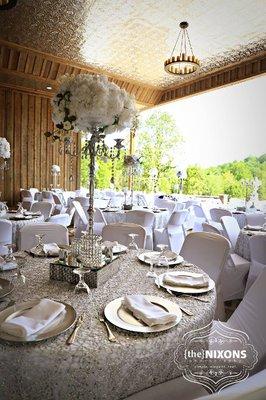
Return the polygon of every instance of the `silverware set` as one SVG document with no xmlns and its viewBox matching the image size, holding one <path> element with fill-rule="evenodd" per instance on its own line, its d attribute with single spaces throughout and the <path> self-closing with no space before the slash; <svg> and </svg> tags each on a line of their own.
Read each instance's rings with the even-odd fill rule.
<svg viewBox="0 0 266 400">
<path fill-rule="evenodd" d="M 69 345 L 70 345 L 74 343 L 76 339 L 77 334 L 84 321 L 84 314 L 81 314 L 78 318 L 75 324 L 74 330 L 72 332 L 68 338 L 67 337 L 66 344 Z"/>
<path fill-rule="evenodd" d="M 98 318 L 100 322 L 104 324 L 106 328 L 108 336 L 108 340 L 111 342 L 116 342 L 117 340 L 115 336 L 112 332 L 109 325 L 106 320 L 103 314 L 99 312 L 98 314 Z"/>
</svg>

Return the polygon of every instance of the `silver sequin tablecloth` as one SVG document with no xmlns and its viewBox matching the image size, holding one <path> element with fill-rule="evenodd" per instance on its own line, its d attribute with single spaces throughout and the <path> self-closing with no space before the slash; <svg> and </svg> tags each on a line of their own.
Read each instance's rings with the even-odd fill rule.
<svg viewBox="0 0 266 400">
<path fill-rule="evenodd" d="M 119 272 L 104 285 L 92 291 L 94 308 L 86 293 L 74 294 L 72 285 L 49 280 L 49 261 L 29 258 L 24 270 L 27 280 L 24 286 L 17 283 L 15 291 L 10 297 L 19 302 L 38 297 L 47 297 L 67 302 L 75 308 L 78 314 L 85 312 L 86 320 L 79 332 L 76 342 L 69 347 L 65 343 L 70 331 L 52 340 L 33 345 L 12 345 L 0 341 L 0 400 L 119 400 L 153 385 L 161 383 L 181 375 L 174 361 L 174 351 L 184 333 L 208 324 L 212 320 L 215 307 L 215 290 L 203 296 L 211 301 L 203 303 L 193 299 L 173 297 L 163 290 L 158 289 L 151 278 L 146 278 L 147 266 L 140 263 L 136 257 L 136 251 L 121 256 L 115 262 L 119 263 Z M 112 327 L 119 343 L 108 342 L 105 328 L 96 316 L 98 310 L 102 310 L 109 301 L 124 295 L 134 293 L 151 294 L 168 298 L 193 311 L 194 316 L 190 317 L 185 315 L 177 326 L 165 332 L 153 334 L 135 334 Z M 4 272 L 0 277 L 7 277 L 12 272 Z M 196 267 L 186 269 L 199 271 Z M 158 272 L 164 271 L 158 268 Z"/>
<path fill-rule="evenodd" d="M 108 224 L 113 223 L 123 223 L 127 222 L 126 217 L 127 212 L 125 211 L 106 211 L 108 212 L 104 212 L 104 216 Z M 169 211 L 163 211 L 154 213 L 155 217 L 154 228 L 157 229 L 164 228 L 166 225 L 170 217 Z M 151 210 L 146 210 L 149 211 Z"/>
<path fill-rule="evenodd" d="M 21 220 L 17 220 L 9 219 L 14 217 L 14 214 L 12 213 L 8 213 L 4 216 L 0 218 L 3 219 L 9 220 L 12 224 L 12 241 L 18 248 L 19 242 L 19 233 L 22 228 L 26 225 L 31 224 L 40 223 L 44 221 L 44 219 L 43 215 L 38 216 L 30 219 Z"/>
<path fill-rule="evenodd" d="M 250 248 L 249 241 L 252 235 L 266 235 L 266 232 L 262 231 L 260 231 L 244 230 L 244 229 L 240 231 L 236 244 L 235 249 L 235 253 L 239 255 L 249 261 L 251 260 Z"/>
</svg>

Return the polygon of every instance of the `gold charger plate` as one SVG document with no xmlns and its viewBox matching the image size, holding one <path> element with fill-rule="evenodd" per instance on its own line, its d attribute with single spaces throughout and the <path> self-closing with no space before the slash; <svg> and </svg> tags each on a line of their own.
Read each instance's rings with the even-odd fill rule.
<svg viewBox="0 0 266 400">
<path fill-rule="evenodd" d="M 146 264 L 149 264 L 147 260 L 145 260 L 145 256 L 148 256 L 150 254 L 159 255 L 160 253 L 161 252 L 153 251 L 148 251 L 150 252 L 145 252 L 138 255 L 138 259 L 142 262 Z M 177 254 L 175 259 L 169 259 L 168 263 L 169 265 L 170 266 L 179 264 L 183 262 L 184 260 L 182 256 L 178 255 Z"/>
<path fill-rule="evenodd" d="M 164 275 L 167 273 L 164 273 L 160 275 L 155 279 L 155 284 L 156 284 L 166 289 L 170 289 L 173 292 L 175 292 L 187 294 L 198 294 L 207 292 L 213 290 L 215 287 L 215 283 L 209 276 L 209 283 L 208 287 L 201 288 L 197 288 L 180 286 L 165 284 L 163 281 Z M 174 271 L 176 272 L 171 272 L 171 274 L 179 275 L 183 275 L 194 276 L 199 274 L 197 273 L 185 271 Z"/>
<path fill-rule="evenodd" d="M 108 303 L 104 310 L 105 316 L 109 322 L 118 327 L 132 332 L 146 333 L 150 333 L 159 332 L 165 331 L 177 325 L 180 321 L 182 317 L 182 313 L 178 305 L 171 301 L 167 299 L 163 298 L 157 296 L 145 295 L 145 298 L 149 301 L 167 311 L 176 315 L 176 320 L 170 323 L 162 325 L 156 325 L 151 327 L 134 317 L 132 313 L 128 310 L 122 306 L 123 297 L 118 298 Z"/>
<path fill-rule="evenodd" d="M 14 289 L 14 285 L 10 281 L 6 279 L 0 278 L 0 298 L 2 298 L 10 294 Z"/>
<path fill-rule="evenodd" d="M 31 308 L 39 303 L 40 299 L 32 300 L 11 306 L 0 312 L 0 339 L 10 342 L 21 343 L 30 343 L 39 342 L 51 338 L 53 338 L 66 331 L 73 326 L 75 322 L 77 317 L 76 312 L 72 306 L 63 302 L 59 302 L 65 305 L 65 310 L 51 323 L 46 327 L 38 332 L 34 335 L 29 336 L 26 338 L 20 338 L 13 336 L 1 331 L 1 324 L 8 318 L 14 317 L 24 313 L 22 312 L 30 308 Z"/>
</svg>

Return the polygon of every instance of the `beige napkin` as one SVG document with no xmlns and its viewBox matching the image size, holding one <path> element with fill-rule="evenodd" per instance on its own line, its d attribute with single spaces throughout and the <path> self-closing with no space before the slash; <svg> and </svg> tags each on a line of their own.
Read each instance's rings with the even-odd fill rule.
<svg viewBox="0 0 266 400">
<path fill-rule="evenodd" d="M 20 315 L 16 317 L 9 319 L 2 323 L 0 327 L 2 331 L 14 336 L 22 338 L 35 334 L 55 320 L 55 319 L 65 308 L 64 304 L 59 303 L 52 300 L 46 299 L 41 299 L 39 303 L 31 308 L 32 309 L 27 310 Z"/>
<path fill-rule="evenodd" d="M 246 225 L 245 228 L 246 230 L 257 231 L 263 230 L 263 226 L 258 226 Z"/>
<path fill-rule="evenodd" d="M 153 304 L 149 301 L 142 295 L 129 295 L 125 296 L 122 303 L 124 307 L 131 311 L 135 317 L 142 321 L 149 326 L 167 324 L 176 320 L 176 315 L 168 312 L 164 310 L 160 307 Z"/>
<path fill-rule="evenodd" d="M 164 256 L 170 261 L 174 261 L 177 257 L 178 256 L 177 253 L 174 252 L 170 250 L 167 249 L 163 251 L 163 256 Z"/>
<path fill-rule="evenodd" d="M 44 244 L 43 247 L 43 252 L 48 255 L 51 255 L 58 256 L 59 254 L 60 249 L 56 243 L 47 243 L 49 244 Z"/>
<path fill-rule="evenodd" d="M 102 244 L 102 246 L 109 248 L 112 248 L 118 245 L 118 242 L 116 241 L 104 241 Z"/>
<path fill-rule="evenodd" d="M 163 280 L 164 283 L 173 286 L 189 287 L 194 288 L 201 288 L 208 287 L 209 283 L 209 281 L 208 277 L 202 274 L 196 274 L 193 276 L 188 275 L 184 274 L 169 273 L 164 275 Z"/>
</svg>

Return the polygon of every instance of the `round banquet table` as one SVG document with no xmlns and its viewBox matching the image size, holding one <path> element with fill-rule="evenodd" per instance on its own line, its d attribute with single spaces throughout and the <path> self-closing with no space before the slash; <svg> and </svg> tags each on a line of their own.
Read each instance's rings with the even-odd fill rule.
<svg viewBox="0 0 266 400">
<path fill-rule="evenodd" d="M 35 216 L 30 219 L 17 220 L 9 219 L 14 217 L 14 213 L 6 213 L 5 215 L 0 217 L 1 219 L 5 219 L 10 221 L 12 224 L 12 243 L 18 246 L 19 242 L 19 232 L 24 226 L 29 224 L 40 223 L 44 221 L 44 219 L 43 215 L 37 216 Z"/>
<path fill-rule="evenodd" d="M 72 399 L 87 400 L 121 400 L 134 393 L 182 375 L 174 362 L 174 352 L 182 336 L 187 332 L 204 326 L 212 321 L 216 302 L 216 294 L 215 289 L 202 296 L 210 302 L 205 303 L 182 296 L 178 298 L 157 287 L 152 279 L 145 276 L 149 267 L 138 262 L 136 250 L 122 255 L 115 261 L 119 266 L 118 273 L 97 289 L 92 289 L 92 302 L 86 293 L 73 294 L 73 286 L 67 283 L 49 280 L 49 260 L 28 257 L 26 265 L 23 269 L 26 279 L 26 285 L 17 284 L 14 291 L 9 297 L 17 302 L 46 297 L 72 304 L 78 315 L 85 312 L 85 321 L 81 327 L 74 344 L 68 347 L 65 342 L 71 330 L 51 340 L 31 345 L 12 345 L 0 340 L 0 366 L 1 376 L 0 399 L 19 400 L 33 399 L 37 400 Z M 123 295 L 136 293 L 155 295 L 170 299 L 193 312 L 193 316 L 182 315 L 182 319 L 178 325 L 165 332 L 149 334 L 133 333 L 116 328 L 110 324 L 117 339 L 116 344 L 108 341 L 105 326 L 98 321 L 97 312 L 102 311 L 108 302 Z M 185 269 L 200 272 L 199 268 L 193 266 Z M 0 277 L 7 277 L 12 272 L 3 272 Z M 163 268 L 157 268 L 157 272 L 165 272 Z"/>
<path fill-rule="evenodd" d="M 266 235 L 266 231 L 258 231 L 248 230 L 242 229 L 239 234 L 236 244 L 235 249 L 235 253 L 239 255 L 249 261 L 251 260 L 250 248 L 249 241 L 252 235 Z"/>
<path fill-rule="evenodd" d="M 123 222 L 123 223 L 127 222 L 126 217 L 127 211 L 122 210 L 114 211 L 107 211 L 103 210 L 103 213 L 106 220 L 107 224 L 114 223 L 119 223 Z M 169 219 L 170 215 L 168 210 L 164 211 L 156 212 L 154 214 L 155 216 L 154 229 L 158 229 L 163 228 L 165 227 Z M 140 209 L 146 211 L 150 211 L 152 210 L 144 209 Z"/>
</svg>

